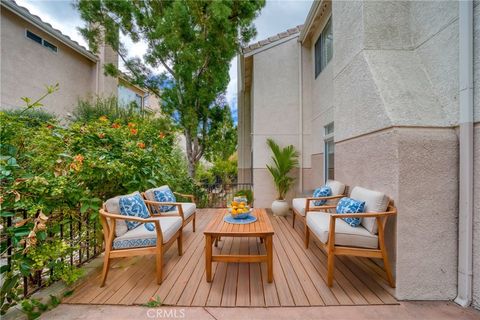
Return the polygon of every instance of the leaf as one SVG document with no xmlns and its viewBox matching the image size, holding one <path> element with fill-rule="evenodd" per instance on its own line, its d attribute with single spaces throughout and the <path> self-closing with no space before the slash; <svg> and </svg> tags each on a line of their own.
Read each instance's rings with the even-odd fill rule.
<svg viewBox="0 0 480 320">
<path fill-rule="evenodd" d="M 23 276 L 28 276 L 30 275 L 32 270 L 32 266 L 27 262 L 25 261 L 21 261 L 19 265 L 20 272 L 21 272 Z"/>
<path fill-rule="evenodd" d="M 63 295 L 64 297 L 68 297 L 72 295 L 74 292 L 74 290 L 68 290 L 70 291 L 66 291 Z"/>
<path fill-rule="evenodd" d="M 15 216 L 15 213 L 14 212 L 2 211 L 0 213 L 0 217 L 11 217 Z"/>
</svg>

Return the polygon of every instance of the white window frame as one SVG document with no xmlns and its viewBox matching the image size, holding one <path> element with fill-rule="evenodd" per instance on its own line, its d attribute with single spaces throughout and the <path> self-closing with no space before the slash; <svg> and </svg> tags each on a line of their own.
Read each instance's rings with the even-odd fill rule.
<svg viewBox="0 0 480 320">
<path fill-rule="evenodd" d="M 332 122 L 324 126 L 324 155 L 323 159 L 324 178 L 324 182 L 326 183 L 328 179 L 329 169 L 329 159 L 328 155 L 329 151 L 327 146 L 329 142 L 334 142 L 334 123 Z M 331 125 L 333 129 L 331 132 L 327 133 L 327 128 Z"/>
</svg>

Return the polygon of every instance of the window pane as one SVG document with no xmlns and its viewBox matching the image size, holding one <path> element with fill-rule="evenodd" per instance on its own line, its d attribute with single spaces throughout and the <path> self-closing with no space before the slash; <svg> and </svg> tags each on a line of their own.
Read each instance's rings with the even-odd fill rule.
<svg viewBox="0 0 480 320">
<path fill-rule="evenodd" d="M 315 44 L 315 77 L 316 77 L 320 74 L 321 70 L 321 36 L 320 36 Z"/>
<path fill-rule="evenodd" d="M 49 42 L 45 40 L 43 40 L 43 45 L 48 48 L 55 52 L 57 52 L 57 47 Z"/>
<path fill-rule="evenodd" d="M 26 32 L 27 39 L 28 38 L 40 44 L 42 44 L 42 38 L 39 36 L 35 34 L 28 30 Z"/>
<path fill-rule="evenodd" d="M 326 171 L 327 179 L 334 179 L 334 142 L 333 140 L 329 140 L 327 141 L 326 142 L 325 148 L 326 166 Z"/>
<path fill-rule="evenodd" d="M 331 20 L 330 18 L 321 34 L 322 46 L 322 52 L 321 69 L 323 70 L 331 59 L 333 55 L 333 36 L 332 29 Z"/>
<path fill-rule="evenodd" d="M 328 124 L 324 127 L 325 129 L 325 135 L 326 135 L 330 134 L 334 132 L 334 124 L 333 122 Z"/>
</svg>

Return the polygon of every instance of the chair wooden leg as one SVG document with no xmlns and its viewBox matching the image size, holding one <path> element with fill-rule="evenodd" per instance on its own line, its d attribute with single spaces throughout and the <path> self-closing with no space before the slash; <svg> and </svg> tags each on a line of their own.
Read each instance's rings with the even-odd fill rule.
<svg viewBox="0 0 480 320">
<path fill-rule="evenodd" d="M 105 285 L 106 279 L 109 269 L 109 265 L 110 261 L 109 254 L 108 252 L 105 252 L 104 261 L 103 269 L 102 274 L 101 286 L 99 287 L 103 287 Z"/>
<path fill-rule="evenodd" d="M 332 288 L 334 276 L 334 270 L 335 254 L 331 252 L 328 252 L 328 262 L 327 281 L 327 285 Z"/>
<path fill-rule="evenodd" d="M 395 288 L 395 284 L 391 270 L 391 267 L 386 249 L 383 249 L 382 252 L 383 259 L 385 272 L 386 272 L 387 279 L 389 283 L 392 288 Z"/>
<path fill-rule="evenodd" d="M 295 225 L 295 220 L 296 216 L 295 212 L 293 212 L 292 221 L 292 226 L 294 229 Z"/>
<path fill-rule="evenodd" d="M 308 249 L 309 245 L 310 237 L 310 231 L 308 226 L 306 224 L 305 226 L 305 236 L 304 241 L 305 249 Z"/>
<path fill-rule="evenodd" d="M 180 233 L 177 239 L 178 255 L 181 256 L 183 255 L 183 232 L 184 231 L 180 230 Z"/>
<path fill-rule="evenodd" d="M 196 211 L 193 215 L 193 219 L 192 224 L 193 232 L 195 232 L 196 228 Z"/>
<path fill-rule="evenodd" d="M 156 260 L 156 276 L 157 284 L 161 285 L 163 278 L 163 248 L 161 245 L 158 249 L 157 247 Z"/>
</svg>

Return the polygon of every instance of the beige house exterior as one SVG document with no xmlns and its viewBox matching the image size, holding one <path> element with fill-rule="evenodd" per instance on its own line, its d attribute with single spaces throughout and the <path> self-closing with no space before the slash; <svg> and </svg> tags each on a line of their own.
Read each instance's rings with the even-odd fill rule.
<svg viewBox="0 0 480 320">
<path fill-rule="evenodd" d="M 2 109 L 11 109 L 25 106 L 22 97 L 36 98 L 44 94 L 46 85 L 59 84 L 59 90 L 44 100 L 44 110 L 64 118 L 70 117 L 79 99 L 85 99 L 96 96 L 118 96 L 122 86 L 126 89 L 121 92 L 129 92 L 128 96 L 140 95 L 143 106 L 156 110 L 160 108 L 157 100 L 151 97 L 147 90 L 132 85 L 125 79 L 106 76 L 103 71 L 103 65 L 107 63 L 118 65 L 118 56 L 111 48 L 104 46 L 100 48 L 98 55 L 91 52 L 30 12 L 13 1 L 1 1 L 0 42 L 0 69 L 1 73 L 0 86 L 0 105 Z"/>
<path fill-rule="evenodd" d="M 244 48 L 238 58 L 239 182 L 253 183 L 255 207 L 269 207 L 276 196 L 272 180 L 266 168 L 271 156 L 265 141 L 270 137 L 282 145 L 292 144 L 300 153 L 300 167 L 295 173 L 297 183 L 289 198 L 309 194 L 329 177 L 341 181 L 350 187 L 360 186 L 384 192 L 394 199 L 399 213 L 396 219 L 387 225 L 388 245 L 396 275 L 396 298 L 411 300 L 460 300 L 460 288 L 468 277 L 474 278 L 470 290 L 473 306 L 480 308 L 480 175 L 480 2 L 469 3 L 473 8 L 473 84 L 464 91 L 459 83 L 460 31 L 459 3 L 455 1 L 428 2 L 378 1 L 315 1 L 303 25 L 289 30 Z M 460 139 L 465 136 L 464 129 L 473 123 L 460 118 L 460 105 L 473 90 L 474 112 L 474 171 L 467 174 L 473 177 L 475 191 L 460 189 L 466 173 L 460 163 Z M 473 197 L 473 232 L 466 241 L 473 245 L 473 253 L 465 253 L 459 230 L 465 226 L 459 207 L 467 193 Z M 316 45 L 322 35 L 332 41 L 333 54 L 319 72 L 316 68 Z M 466 255 L 473 259 L 473 271 L 464 268 L 459 262 Z M 331 26 L 331 34 L 325 31 Z"/>
</svg>

